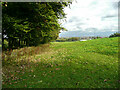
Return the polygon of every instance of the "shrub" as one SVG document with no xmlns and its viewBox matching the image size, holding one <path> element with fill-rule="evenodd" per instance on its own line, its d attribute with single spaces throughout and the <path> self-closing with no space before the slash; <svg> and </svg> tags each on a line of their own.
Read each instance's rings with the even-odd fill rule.
<svg viewBox="0 0 120 90">
<path fill-rule="evenodd" d="M 73 38 L 69 38 L 68 41 L 78 41 L 79 39 L 79 37 L 71 37 Z"/>
<path fill-rule="evenodd" d="M 120 37 L 120 33 L 116 33 L 118 32 L 115 33 L 110 35 L 109 38 L 114 37 Z"/>
</svg>

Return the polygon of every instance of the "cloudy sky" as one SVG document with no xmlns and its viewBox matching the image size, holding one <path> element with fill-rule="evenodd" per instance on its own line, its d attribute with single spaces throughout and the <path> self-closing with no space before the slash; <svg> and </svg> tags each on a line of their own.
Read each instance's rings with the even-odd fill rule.
<svg viewBox="0 0 120 90">
<path fill-rule="evenodd" d="M 67 19 L 66 17 L 66 22 L 64 21 L 65 22 L 60 21 L 62 22 L 62 26 L 66 28 L 69 31 L 75 31 L 92 32 L 104 32 L 108 31 L 109 33 L 109 31 L 116 32 L 118 31 L 118 1 L 120 0 L 76 0 L 76 1 L 74 0 L 70 7 L 71 8 L 67 7 L 64 10 L 67 15 L 66 14 Z M 61 34 L 64 33 L 63 31 Z"/>
</svg>

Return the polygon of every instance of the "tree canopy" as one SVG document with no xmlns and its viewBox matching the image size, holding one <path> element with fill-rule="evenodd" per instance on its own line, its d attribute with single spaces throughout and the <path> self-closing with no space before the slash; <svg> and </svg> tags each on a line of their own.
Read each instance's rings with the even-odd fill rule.
<svg viewBox="0 0 120 90">
<path fill-rule="evenodd" d="M 8 41 L 8 45 L 9 49 L 14 48 L 16 48 L 26 46 L 38 46 L 36 45 L 47 43 L 53 40 L 57 39 L 57 38 L 59 34 L 60 30 L 64 30 L 65 28 L 61 26 L 58 20 L 59 19 L 64 19 L 66 14 L 65 14 L 63 9 L 72 3 L 70 2 L 33 2 L 6 2 L 2 3 L 2 26 L 3 32 L 2 37 L 3 41 L 6 39 Z M 4 47 L 4 43 L 3 44 L 3 49 Z"/>
</svg>

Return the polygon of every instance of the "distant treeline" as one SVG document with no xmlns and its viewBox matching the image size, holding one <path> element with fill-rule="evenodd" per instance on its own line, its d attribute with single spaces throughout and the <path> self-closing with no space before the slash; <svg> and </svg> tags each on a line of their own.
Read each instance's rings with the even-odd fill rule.
<svg viewBox="0 0 120 90">
<path fill-rule="evenodd" d="M 110 38 L 113 37 L 120 37 L 120 33 L 116 32 L 117 33 L 112 34 L 109 36 Z"/>
<path fill-rule="evenodd" d="M 100 36 L 94 37 L 77 37 L 65 38 L 59 38 L 55 41 L 57 42 L 61 42 L 72 41 L 79 41 L 83 39 L 87 40 L 92 39 L 105 38 L 120 37 L 120 33 L 116 32 L 117 33 L 112 34 L 108 37 L 98 37 Z"/>
<path fill-rule="evenodd" d="M 80 41 L 82 39 L 93 39 L 102 38 L 100 37 L 96 36 L 98 37 L 77 37 L 65 38 L 59 38 L 55 41 L 57 42 L 61 42 L 72 41 Z"/>
<path fill-rule="evenodd" d="M 60 42 L 71 41 L 78 41 L 79 39 L 79 37 L 73 37 L 71 38 L 60 38 L 56 40 L 56 42 Z"/>
</svg>

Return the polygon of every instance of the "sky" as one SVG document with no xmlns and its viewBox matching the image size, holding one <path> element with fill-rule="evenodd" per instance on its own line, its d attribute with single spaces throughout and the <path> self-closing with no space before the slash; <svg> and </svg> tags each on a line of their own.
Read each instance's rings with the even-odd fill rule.
<svg viewBox="0 0 120 90">
<path fill-rule="evenodd" d="M 70 8 L 68 7 L 65 8 L 64 11 L 67 15 L 66 16 L 66 21 L 63 22 L 62 20 L 60 21 L 62 24 L 61 26 L 65 27 L 68 31 L 66 32 L 61 31 L 60 35 L 59 35 L 60 37 L 66 34 L 71 31 L 71 32 L 78 31 L 85 33 L 90 33 L 88 32 L 92 33 L 95 32 L 93 33 L 104 32 L 102 33 L 107 32 L 117 32 L 118 30 L 118 4 L 119 0 L 73 0 L 73 2 L 70 6 Z"/>
</svg>

